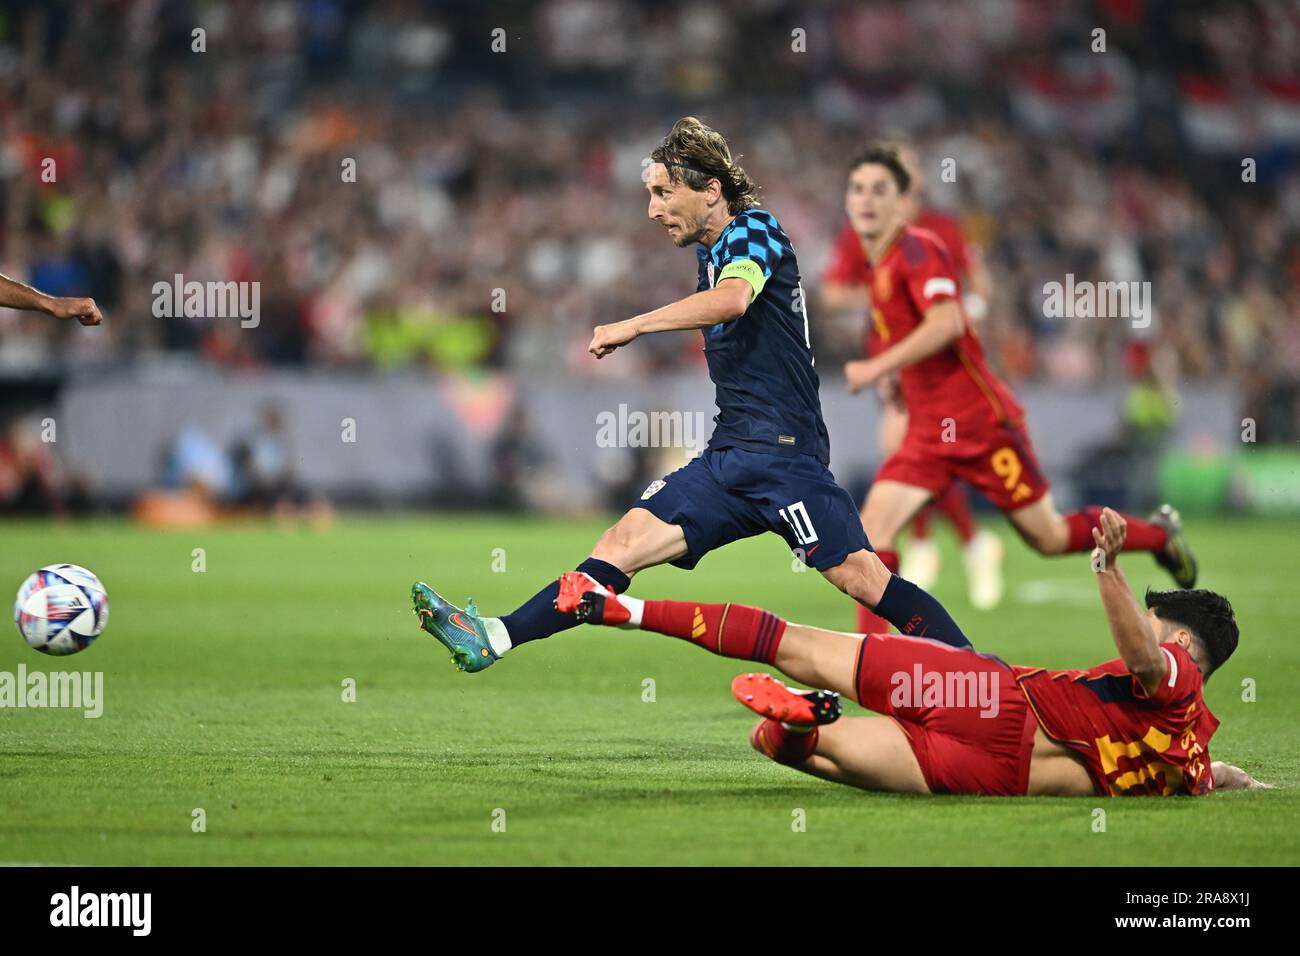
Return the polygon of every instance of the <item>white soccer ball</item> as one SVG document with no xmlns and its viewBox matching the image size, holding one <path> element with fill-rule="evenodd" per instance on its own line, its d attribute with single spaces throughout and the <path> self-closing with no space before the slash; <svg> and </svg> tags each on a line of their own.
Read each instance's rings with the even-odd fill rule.
<svg viewBox="0 0 1300 956">
<path fill-rule="evenodd" d="M 103 631 L 107 622 L 109 609 L 105 588 L 96 575 L 84 568 L 70 564 L 58 564 L 45 567 L 29 576 L 19 589 L 15 605 L 15 622 L 20 633 L 31 647 L 43 653 L 59 656 L 75 653 L 89 647 Z"/>
</svg>

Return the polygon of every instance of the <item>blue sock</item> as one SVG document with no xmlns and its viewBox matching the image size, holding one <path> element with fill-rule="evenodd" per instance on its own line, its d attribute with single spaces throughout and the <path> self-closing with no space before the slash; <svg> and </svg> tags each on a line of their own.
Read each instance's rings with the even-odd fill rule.
<svg viewBox="0 0 1300 956">
<path fill-rule="evenodd" d="M 553 581 L 513 612 L 500 618 L 509 635 L 512 647 L 530 641 L 547 637 L 554 633 L 574 627 L 578 623 L 574 615 L 560 613 L 554 605 L 559 589 L 558 580 Z M 601 584 L 621 594 L 626 591 L 630 583 L 630 578 L 615 566 L 604 561 L 590 557 L 576 567 L 578 571 L 585 572 Z"/>
<path fill-rule="evenodd" d="M 895 574 L 891 578 L 884 591 L 880 600 L 873 610 L 892 624 L 904 635 L 933 639 L 955 647 L 974 647 L 945 609 L 935 598 L 905 579 Z"/>
</svg>

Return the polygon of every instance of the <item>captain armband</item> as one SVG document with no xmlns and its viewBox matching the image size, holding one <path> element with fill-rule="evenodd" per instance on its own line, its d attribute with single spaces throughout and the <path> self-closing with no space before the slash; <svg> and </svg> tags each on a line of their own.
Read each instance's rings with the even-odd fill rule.
<svg viewBox="0 0 1300 956">
<path fill-rule="evenodd" d="M 750 302 L 760 294 L 766 283 L 766 278 L 760 266 L 752 260 L 743 259 L 741 260 L 734 260 L 726 264 L 718 275 L 717 282 L 734 277 L 743 279 L 749 283 L 753 291 Z"/>
</svg>

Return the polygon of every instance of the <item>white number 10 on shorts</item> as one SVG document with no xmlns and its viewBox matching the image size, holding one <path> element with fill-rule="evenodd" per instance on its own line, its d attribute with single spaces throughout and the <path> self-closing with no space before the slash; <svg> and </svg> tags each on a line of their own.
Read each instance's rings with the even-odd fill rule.
<svg viewBox="0 0 1300 956">
<path fill-rule="evenodd" d="M 802 501 L 798 501 L 785 508 L 779 509 L 779 514 L 791 527 L 799 544 L 805 545 L 817 542 L 818 537 L 810 518 Z"/>
</svg>

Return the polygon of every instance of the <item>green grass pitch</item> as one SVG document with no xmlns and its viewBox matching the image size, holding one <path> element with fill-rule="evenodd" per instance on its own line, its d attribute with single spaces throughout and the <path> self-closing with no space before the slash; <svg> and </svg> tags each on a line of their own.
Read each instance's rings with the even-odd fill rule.
<svg viewBox="0 0 1300 956">
<path fill-rule="evenodd" d="M 102 640 L 81 655 L 56 660 L 30 651 L 13 628 L 0 641 L 0 669 L 103 670 L 105 705 L 99 720 L 68 710 L 0 709 L 0 862 L 103 864 L 1068 864 L 1255 865 L 1300 863 L 1300 589 L 1295 558 L 1300 522 L 1190 519 L 1187 530 L 1202 562 L 1203 584 L 1230 596 L 1244 631 L 1240 650 L 1208 686 L 1207 702 L 1223 723 L 1209 750 L 1281 789 L 1166 800 L 955 798 L 870 794 L 804 776 L 758 757 L 746 740 L 754 718 L 729 695 L 729 679 L 747 667 L 665 637 L 585 627 L 524 647 L 477 676 L 456 672 L 442 647 L 419 631 L 407 597 L 412 580 L 425 579 L 456 601 L 471 593 L 487 613 L 504 613 L 583 557 L 606 523 L 413 515 L 346 519 L 324 534 L 251 523 L 201 531 L 155 533 L 124 524 L 0 523 L 0 584 L 13 590 L 36 567 L 66 560 L 98 572 L 109 590 L 112 617 Z M 967 605 L 960 568 L 943 529 L 946 571 L 936 591 L 978 646 L 1018 663 L 1081 667 L 1115 656 L 1084 556 L 1050 560 L 1031 554 L 997 523 L 1008 544 L 1008 598 L 996 612 L 978 614 Z M 663 567 L 638 577 L 635 594 L 754 603 L 797 621 L 851 630 L 853 607 L 815 572 L 797 573 L 780 539 L 769 534 L 716 552 L 691 573 Z M 1144 554 L 1124 560 L 1131 584 L 1166 586 L 1167 579 Z M 204 548 L 206 572 L 192 571 L 194 548 Z M 1107 811 L 1105 832 L 1093 832 L 1095 807 Z M 1256 681 L 1256 701 L 1242 700 L 1246 678 Z M 193 830 L 194 810 L 204 810 L 206 832 Z M 355 680 L 355 702 L 343 700 L 348 678 Z M 646 680 L 654 680 L 654 702 L 643 701 Z"/>
</svg>

